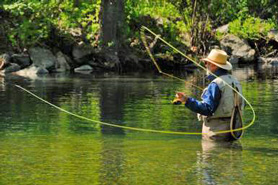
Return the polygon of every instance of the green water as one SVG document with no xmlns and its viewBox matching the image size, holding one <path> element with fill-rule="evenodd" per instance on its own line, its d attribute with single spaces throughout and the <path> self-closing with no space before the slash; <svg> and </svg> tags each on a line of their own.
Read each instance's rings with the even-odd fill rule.
<svg viewBox="0 0 278 185">
<path fill-rule="evenodd" d="M 0 161 L 0 184 L 123 184 L 217 184 L 277 184 L 278 155 L 278 80 L 258 78 L 257 73 L 249 73 L 246 68 L 236 71 L 242 83 L 244 93 L 255 109 L 257 118 L 255 124 L 246 131 L 242 139 L 232 145 L 214 145 L 202 142 L 200 136 L 158 134 L 125 130 L 101 125 L 79 119 L 51 107 L 17 88 L 13 84 L 18 84 L 52 103 L 70 111 L 94 120 L 134 127 L 150 129 L 195 132 L 201 132 L 201 125 L 196 118 L 196 114 L 189 111 L 182 106 L 174 106 L 170 103 L 174 96 L 176 91 L 184 91 L 193 96 L 199 96 L 200 92 L 185 86 L 182 82 L 155 75 L 124 75 L 120 76 L 108 74 L 96 75 L 68 75 L 41 77 L 34 79 L 18 77 L 11 77 L 2 81 L 0 85 Z M 252 118 L 251 109 L 247 107 L 244 116 L 246 122 L 250 122 Z M 188 75 L 188 79 L 194 82 L 196 75 Z"/>
</svg>

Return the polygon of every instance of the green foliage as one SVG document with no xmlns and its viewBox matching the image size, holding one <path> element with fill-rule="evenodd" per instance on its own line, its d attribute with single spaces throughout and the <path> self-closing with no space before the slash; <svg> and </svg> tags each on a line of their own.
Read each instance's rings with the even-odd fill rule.
<svg viewBox="0 0 278 185">
<path fill-rule="evenodd" d="M 123 30 L 123 38 L 127 38 L 127 42 L 131 42 L 138 41 L 140 37 L 139 32 L 141 26 L 145 25 L 171 42 L 180 43 L 185 43 L 189 46 L 194 37 L 198 37 L 195 43 L 209 43 L 204 40 L 210 40 L 213 35 L 212 30 L 222 25 L 230 23 L 230 33 L 244 38 L 257 39 L 264 35 L 272 28 L 277 28 L 278 6 L 273 0 L 213 0 L 209 1 L 191 0 L 125 0 L 125 15 L 126 25 Z M 75 40 L 81 40 L 94 45 L 98 45 L 98 39 L 100 27 L 100 22 L 99 18 L 101 2 L 103 0 L 80 0 L 76 1 L 58 0 L 1 0 L 0 5 L 12 18 L 9 31 L 7 31 L 9 40 L 14 46 L 25 47 L 36 44 L 51 38 L 52 30 L 58 30 L 59 34 L 63 34 Z M 217 33 L 216 37 L 222 36 Z"/>
<path fill-rule="evenodd" d="M 230 23 L 229 30 L 229 32 L 233 34 L 243 38 L 247 38 L 255 40 L 261 38 L 262 36 L 266 36 L 269 31 L 275 27 L 275 23 L 271 21 L 265 21 L 258 18 L 253 17 L 249 17 L 244 20 L 240 19 L 237 19 Z"/>
<path fill-rule="evenodd" d="M 6 2 L 3 6 L 4 10 L 9 12 L 14 18 L 12 21 L 14 26 L 10 28 L 8 37 L 12 44 L 12 45 L 21 47 L 33 45 L 40 43 L 40 41 L 48 39 L 50 36 L 52 28 L 56 28 L 56 29 L 61 31 L 61 33 L 75 35 L 84 36 L 84 40 L 85 39 L 92 43 L 95 39 L 96 34 L 99 30 L 98 18 L 100 6 L 100 0 L 95 0 L 93 4 L 91 2 L 93 1 L 80 1 L 80 5 L 76 8 L 74 3 L 67 1 L 48 0 L 46 1 L 35 0 L 31 1 L 25 0 L 20 0 L 16 1 L 10 1 L 10 3 Z"/>
<path fill-rule="evenodd" d="M 34 22 L 35 18 L 35 17 L 30 18 L 29 15 L 32 15 L 34 12 L 34 7 L 35 7 L 33 3 L 28 3 L 26 4 L 22 2 L 18 2 L 8 5 L 4 5 L 4 10 L 9 11 L 14 17 L 18 17 L 18 19 L 14 21 L 13 20 L 14 26 L 10 30 L 8 37 L 10 41 L 11 41 L 13 45 L 18 45 L 17 40 L 21 40 L 21 44 L 25 45 L 28 41 L 29 39 L 35 41 L 45 36 L 45 30 L 46 32 L 49 28 L 48 29 L 45 25 L 41 27 L 40 28 L 40 24 L 36 24 L 36 22 Z M 31 19 L 27 19 L 27 17 L 29 18 Z"/>
<path fill-rule="evenodd" d="M 189 28 L 182 19 L 181 15 L 175 4 L 170 1 L 160 0 L 151 0 L 153 1 L 146 0 L 142 0 L 138 2 L 137 0 L 127 0 L 125 6 L 127 25 L 128 23 L 128 34 L 131 40 L 140 40 L 139 30 L 142 25 L 146 26 L 157 33 L 161 35 L 169 41 L 173 43 L 177 42 L 181 42 L 181 36 L 180 34 L 189 30 Z"/>
<path fill-rule="evenodd" d="M 198 47 L 203 47 L 204 43 L 208 45 L 212 39 L 220 39 L 223 35 L 217 32 L 216 35 L 213 35 L 213 30 L 220 26 L 227 24 L 231 24 L 229 28 L 231 33 L 243 38 L 256 39 L 266 35 L 270 29 L 277 27 L 277 23 L 275 22 L 277 15 L 274 10 L 278 8 L 278 6 L 270 1 L 260 0 L 241 0 L 237 1 L 231 0 L 214 0 L 210 1 L 188 0 L 142 0 L 138 1 L 132 0 L 126 0 L 126 11 L 129 28 L 129 33 L 138 32 L 138 28 L 143 24 L 161 35 L 172 43 L 176 42 L 175 45 L 179 42 L 189 46 L 193 44 Z M 153 22 L 144 20 L 147 15 L 152 18 Z M 162 26 L 158 23 L 162 22 Z"/>
<path fill-rule="evenodd" d="M 5 10 L 10 12 L 13 17 L 12 21 L 15 27 L 11 27 L 11 31 L 9 34 L 9 38 L 14 45 L 18 45 L 25 46 L 32 45 L 37 43 L 44 39 L 48 38 L 50 31 L 53 26 L 54 21 L 58 14 L 58 10 L 56 7 L 56 1 L 53 0 L 46 3 L 42 3 L 37 0 L 29 1 L 24 0 L 9 4 L 5 4 L 4 7 Z"/>
<path fill-rule="evenodd" d="M 179 13 L 175 6 L 167 1 L 155 0 L 150 1 L 148 0 L 142 0 L 138 2 L 137 0 L 127 0 L 126 3 L 126 12 L 129 16 L 134 17 L 139 17 L 143 15 L 149 15 L 153 17 L 157 16 L 166 17 L 175 17 L 179 16 Z"/>
<path fill-rule="evenodd" d="M 62 2 L 59 7 L 60 9 L 59 19 L 56 20 L 56 25 L 61 29 L 71 33 L 73 32 L 77 32 L 79 31 L 86 35 L 86 39 L 92 42 L 94 41 L 95 37 L 98 32 L 100 27 L 99 24 L 99 20 L 100 0 L 96 0 L 93 4 L 86 2 L 81 3 L 78 7 L 74 7 L 74 3 L 67 1 Z"/>
</svg>

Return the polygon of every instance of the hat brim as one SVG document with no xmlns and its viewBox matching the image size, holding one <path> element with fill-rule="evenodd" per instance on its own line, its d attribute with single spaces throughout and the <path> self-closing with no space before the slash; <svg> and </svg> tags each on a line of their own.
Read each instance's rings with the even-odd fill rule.
<svg viewBox="0 0 278 185">
<path fill-rule="evenodd" d="M 207 58 L 200 59 L 203 61 L 209 62 L 223 69 L 228 70 L 232 70 L 232 64 L 229 62 L 227 60 L 225 65 L 223 65 L 219 64 Z"/>
</svg>

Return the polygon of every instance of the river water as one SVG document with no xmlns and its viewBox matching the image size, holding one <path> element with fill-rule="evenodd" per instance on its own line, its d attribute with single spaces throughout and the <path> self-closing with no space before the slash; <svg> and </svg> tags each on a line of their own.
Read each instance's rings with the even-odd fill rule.
<svg viewBox="0 0 278 185">
<path fill-rule="evenodd" d="M 86 74 L 64 75 L 60 74 L 28 78 L 10 76 L 1 79 L 0 88 L 0 184 L 132 184 L 184 184 L 277 184 L 278 160 L 278 88 L 277 69 L 273 67 L 264 69 L 251 66 L 237 68 L 234 73 L 242 83 L 244 96 L 250 101 L 256 112 L 256 122 L 246 130 L 242 139 L 230 145 L 218 145 L 202 142 L 200 135 L 179 135 L 163 134 L 135 131 L 111 127 L 80 119 L 52 107 L 14 86 L 16 83 L 44 99 L 70 112 L 98 121 L 132 127 L 149 129 L 192 132 L 201 132 L 201 123 L 197 121 L 196 114 L 181 106 L 172 105 L 171 101 L 174 97 L 176 91 L 184 91 L 191 96 L 196 97 L 201 96 L 199 91 L 182 82 L 155 74 L 128 74 L 124 75 L 106 74 L 91 75 Z M 179 76 L 201 86 L 204 75 L 197 70 L 194 74 L 186 73 Z M 250 107 L 246 107 L 244 115 L 245 125 L 251 122 L 253 114 Z"/>
</svg>

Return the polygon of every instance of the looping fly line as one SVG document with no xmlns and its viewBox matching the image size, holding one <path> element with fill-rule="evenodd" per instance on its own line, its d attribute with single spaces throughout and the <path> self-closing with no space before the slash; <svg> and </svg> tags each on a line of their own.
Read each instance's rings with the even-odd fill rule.
<svg viewBox="0 0 278 185">
<path fill-rule="evenodd" d="M 170 74 L 163 72 L 158 64 L 155 59 L 147 43 L 145 32 L 146 31 L 147 31 L 155 37 L 155 39 L 158 39 L 178 53 L 187 59 L 192 62 L 198 67 L 204 70 L 206 70 L 207 69 L 194 60 L 186 55 L 182 52 L 166 41 L 158 35 L 146 27 L 144 26 L 142 26 L 140 32 L 142 41 L 146 49 L 146 50 L 150 57 L 152 61 L 156 67 L 159 72 L 160 73 L 164 75 L 181 81 L 187 84 L 189 84 L 196 88 L 203 90 L 202 89 L 202 88 L 186 81 L 186 80 L 180 78 Z M 253 117 L 250 123 L 245 126 L 244 126 L 241 128 L 226 130 L 216 132 L 214 132 L 218 134 L 222 133 L 226 133 L 240 131 L 247 129 L 249 127 L 254 124 L 256 116 L 255 112 L 252 106 L 248 100 L 236 89 L 223 80 L 225 84 L 238 94 L 247 104 L 250 107 L 253 114 Z M 203 133 L 193 132 L 182 132 L 185 134 L 201 134 Z M 210 72 L 210 74 L 217 78 L 218 76 Z"/>
<path fill-rule="evenodd" d="M 129 130 L 138 131 L 148 132 L 159 133 L 167 134 L 186 135 L 201 135 L 206 133 L 196 132 L 184 132 L 174 131 L 160 130 L 148 129 L 118 125 L 91 119 L 71 112 L 51 103 L 28 90 L 18 85 L 14 86 L 22 90 L 41 101 L 60 111 L 83 120 L 96 123 L 102 125 L 120 128 Z M 190 83 L 182 79 L 164 72 L 162 71 L 151 53 L 146 41 L 146 37 L 144 31 L 146 30 L 171 48 L 186 58 L 194 63 L 199 67 L 205 70 L 205 68 L 183 53 L 174 47 L 159 36 L 150 30 L 146 27 L 142 27 L 141 30 L 141 34 L 142 40 L 154 64 L 160 73 L 164 75 L 184 82 L 190 84 Z M 251 122 L 247 125 L 241 128 L 232 130 L 227 130 L 216 132 L 214 133 L 228 133 L 232 131 L 238 131 L 246 129 L 252 125 L 254 123 L 255 119 L 255 112 L 253 108 L 250 103 L 246 100 L 247 99 L 235 89 L 228 84 L 227 85 L 239 94 L 246 102 L 251 108 L 251 109 L 253 113 L 253 118 Z M 193 84 L 190 85 L 194 86 L 194 87 L 202 90 L 203 89 Z"/>
<path fill-rule="evenodd" d="M 172 134 L 180 135 L 191 134 L 193 135 L 200 134 L 202 133 L 191 133 L 183 132 L 169 131 L 159 130 L 147 129 L 132 127 L 125 126 L 108 123 L 96 120 L 91 119 L 77 114 L 73 113 L 62 108 L 58 106 L 53 104 L 46 100 L 40 97 L 28 90 L 18 85 L 16 85 L 14 86 L 22 90 L 39 100 L 47 104 L 56 109 L 65 113 L 83 120 L 96 123 L 102 125 L 114 127 L 130 130 L 136 131 L 151 132 L 155 133 Z"/>
</svg>

